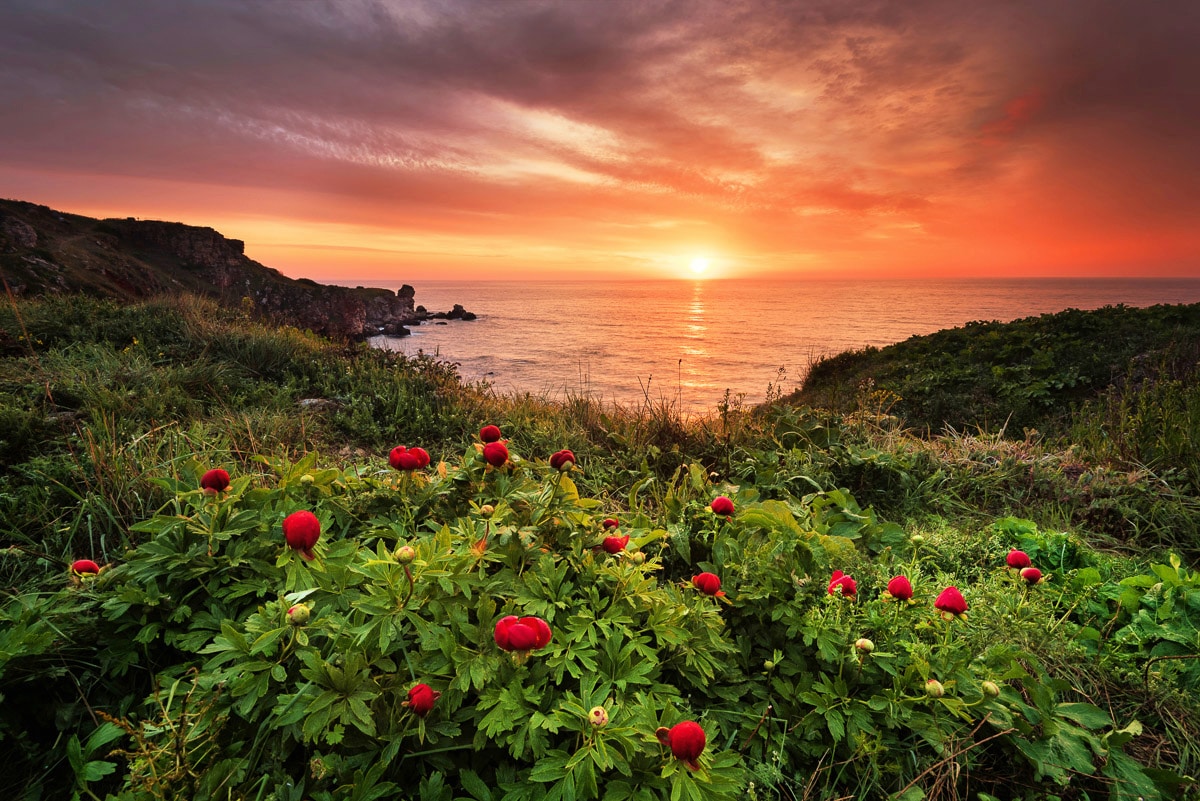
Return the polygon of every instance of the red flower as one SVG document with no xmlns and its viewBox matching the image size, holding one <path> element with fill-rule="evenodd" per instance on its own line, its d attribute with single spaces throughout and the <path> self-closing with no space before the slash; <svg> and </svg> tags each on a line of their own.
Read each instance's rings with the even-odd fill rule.
<svg viewBox="0 0 1200 801">
<path fill-rule="evenodd" d="M 713 513 L 720 516 L 729 517 L 734 513 L 734 504 L 727 496 L 719 496 L 712 501 L 710 508 Z"/>
<path fill-rule="evenodd" d="M 691 582 L 698 590 L 707 595 L 721 597 L 726 594 L 720 590 L 721 584 L 720 578 L 711 572 L 702 572 L 692 578 Z"/>
<path fill-rule="evenodd" d="M 699 770 L 698 759 L 706 745 L 706 734 L 700 725 L 692 721 L 682 721 L 668 730 L 660 729 L 659 739 L 671 749 L 673 755 L 684 763 L 690 770 Z"/>
<path fill-rule="evenodd" d="M 81 576 L 87 574 L 98 574 L 100 567 L 96 562 L 86 559 L 81 559 L 73 562 L 70 568 L 72 573 Z"/>
<path fill-rule="evenodd" d="M 830 595 L 835 595 L 840 591 L 841 595 L 848 598 L 856 596 L 856 581 L 851 577 L 845 574 L 840 569 L 833 572 L 827 589 Z"/>
<path fill-rule="evenodd" d="M 617 528 L 619 524 L 618 520 L 614 518 L 606 518 L 602 523 L 602 527 L 605 529 L 610 529 Z"/>
<path fill-rule="evenodd" d="M 414 447 L 407 452 L 417 458 L 418 464 L 418 468 L 423 468 L 429 465 L 431 460 L 429 454 L 425 449 L 418 447 Z"/>
<path fill-rule="evenodd" d="M 969 607 L 961 593 L 955 586 L 949 586 L 939 594 L 934 603 L 935 608 L 943 613 L 943 617 L 952 618 L 966 613 Z"/>
<path fill-rule="evenodd" d="M 494 467 L 500 467 L 506 464 L 509 458 L 509 453 L 507 448 L 502 442 L 494 441 L 484 446 L 483 453 L 484 458 L 488 463 Z"/>
<path fill-rule="evenodd" d="M 1030 566 L 1020 570 L 1020 577 L 1030 584 L 1039 584 L 1042 580 L 1042 573 L 1038 568 Z"/>
<path fill-rule="evenodd" d="M 620 537 L 611 536 L 604 539 L 601 547 L 609 554 L 617 554 L 625 549 L 630 539 L 629 535 L 624 535 Z"/>
<path fill-rule="evenodd" d="M 389 453 L 389 463 L 391 467 L 398 470 L 411 471 L 420 468 L 420 461 L 416 453 L 412 451 L 408 451 L 405 446 L 398 446 Z"/>
<path fill-rule="evenodd" d="M 902 575 L 891 578 L 887 586 L 887 591 L 892 597 L 902 601 L 910 600 L 913 596 L 913 589 L 910 580 L 906 577 Z"/>
<path fill-rule="evenodd" d="M 1019 569 L 1031 566 L 1031 559 L 1025 552 L 1013 549 L 1007 554 L 1006 563 L 1010 568 Z"/>
<path fill-rule="evenodd" d="M 533 616 L 520 618 L 511 615 L 502 618 L 497 622 L 494 631 L 494 640 L 501 649 L 508 651 L 528 651 L 542 648 L 552 640 L 552 633 L 550 627 L 544 620 Z"/>
<path fill-rule="evenodd" d="M 480 439 L 485 443 L 490 443 L 499 441 L 502 435 L 500 429 L 494 425 L 487 425 L 482 428 L 479 433 Z"/>
<path fill-rule="evenodd" d="M 202 476 L 199 483 L 200 488 L 208 492 L 219 493 L 228 488 L 230 484 L 230 476 L 226 470 L 219 468 L 207 470 Z"/>
<path fill-rule="evenodd" d="M 551 456 L 549 461 L 550 465 L 553 469 L 561 471 L 569 469 L 568 465 L 574 465 L 576 462 L 576 458 L 572 451 L 568 449 L 564 449 L 555 453 Z"/>
<path fill-rule="evenodd" d="M 312 560 L 316 557 L 312 550 L 320 536 L 320 522 L 314 514 L 306 510 L 300 510 L 289 515 L 283 520 L 282 528 L 288 546 L 299 552 L 306 560 Z"/>
<path fill-rule="evenodd" d="M 411 688 L 408 692 L 408 699 L 406 705 L 410 708 L 420 717 L 425 717 L 433 708 L 441 693 L 433 690 L 427 684 L 421 683 Z"/>
</svg>

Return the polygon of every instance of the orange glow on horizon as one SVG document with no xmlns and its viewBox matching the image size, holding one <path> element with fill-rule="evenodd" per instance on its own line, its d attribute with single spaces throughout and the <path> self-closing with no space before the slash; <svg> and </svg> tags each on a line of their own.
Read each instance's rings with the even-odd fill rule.
<svg viewBox="0 0 1200 801">
<path fill-rule="evenodd" d="M 352 3 L 314 6 L 302 14 L 278 14 L 271 6 L 215 7 L 201 16 L 170 4 L 138 23 L 85 0 L 64 0 L 54 13 L 0 7 L 0 109 L 13 109 L 0 127 L 0 194 L 81 215 L 177 220 L 245 241 L 247 255 L 288 275 L 322 281 L 547 278 L 690 279 L 843 277 L 1200 276 L 1199 109 L 1191 76 L 1200 71 L 1197 18 L 1178 0 L 1147 13 L 1132 6 L 1067 4 L 1045 19 L 1016 3 L 903 4 L 885 11 L 865 0 L 844 0 L 837 15 L 812 14 L 801 4 L 701 4 L 684 16 L 671 4 L 600 10 L 596 4 L 499 4 L 478 15 L 455 14 L 433 0 L 379 0 L 366 15 Z"/>
</svg>

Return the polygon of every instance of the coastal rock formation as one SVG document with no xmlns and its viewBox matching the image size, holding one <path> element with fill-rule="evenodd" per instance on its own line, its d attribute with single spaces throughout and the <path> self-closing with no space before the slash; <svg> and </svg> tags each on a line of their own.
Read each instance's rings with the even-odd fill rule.
<svg viewBox="0 0 1200 801">
<path fill-rule="evenodd" d="M 165 293 L 188 292 L 213 297 L 227 305 L 252 306 L 264 316 L 332 337 L 358 339 L 379 334 L 406 336 L 408 327 L 436 315 L 414 308 L 414 288 L 406 284 L 396 291 L 378 288 L 351 288 L 319 284 L 307 279 L 292 279 L 247 257 L 243 241 L 227 238 L 212 228 L 130 218 L 100 220 L 56 211 L 33 203 L 0 200 L 0 269 L 14 293 L 32 295 L 78 292 L 131 301 Z M 437 314 L 461 321 L 475 318 L 457 304 L 452 311 Z"/>
</svg>

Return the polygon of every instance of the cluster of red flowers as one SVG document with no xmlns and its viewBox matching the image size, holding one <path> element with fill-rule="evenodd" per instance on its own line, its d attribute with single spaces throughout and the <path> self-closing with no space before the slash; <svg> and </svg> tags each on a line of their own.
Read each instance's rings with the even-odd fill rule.
<svg viewBox="0 0 1200 801">
<path fill-rule="evenodd" d="M 957 587 L 951 586 L 944 589 L 934 601 L 934 607 L 948 619 L 964 615 L 969 608 L 965 599 Z M 835 570 L 832 575 L 827 588 L 828 594 L 850 598 L 855 597 L 857 588 L 855 580 L 840 570 Z M 913 598 L 914 592 L 911 582 L 906 576 L 898 575 L 889 580 L 884 597 L 908 602 Z"/>
<path fill-rule="evenodd" d="M 389 453 L 389 464 L 394 469 L 406 471 L 411 471 L 424 468 L 430 464 L 431 458 L 425 449 L 418 447 L 408 449 L 404 446 L 398 446 Z"/>
<path fill-rule="evenodd" d="M 1043 576 L 1040 570 L 1032 565 L 1030 557 L 1024 552 L 1019 550 L 1013 549 L 1006 555 L 1006 563 L 1008 567 L 1019 572 L 1020 577 L 1030 584 L 1038 584 L 1043 580 Z"/>
</svg>

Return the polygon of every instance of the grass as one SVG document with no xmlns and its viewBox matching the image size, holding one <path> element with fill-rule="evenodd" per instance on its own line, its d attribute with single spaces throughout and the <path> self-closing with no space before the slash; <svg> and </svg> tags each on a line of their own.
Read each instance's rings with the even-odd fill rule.
<svg viewBox="0 0 1200 801">
<path fill-rule="evenodd" d="M 1198 319 L 1194 307 L 1064 313 L 1005 326 L 976 325 L 887 349 L 840 356 L 818 364 L 801 398 L 828 400 L 822 408 L 775 396 L 754 409 L 728 400 L 709 417 L 685 418 L 667 401 L 627 409 L 577 395 L 557 404 L 532 395 L 497 396 L 487 386 L 463 384 L 448 363 L 333 343 L 194 298 L 167 298 L 131 306 L 73 296 L 11 304 L 0 313 L 0 537 L 15 546 L 0 553 L 8 625 L 34 632 L 38 618 L 65 631 L 73 619 L 57 599 L 64 565 L 81 556 L 117 564 L 149 540 L 140 526 L 177 502 L 174 488 L 216 465 L 282 497 L 299 492 L 301 475 L 322 475 L 317 459 L 341 475 L 374 476 L 395 444 L 422 445 L 439 461 L 457 463 L 484 422 L 501 425 L 515 454 L 545 454 L 571 447 L 584 469 L 572 474 L 579 497 L 596 500 L 597 509 L 688 547 L 694 560 L 664 562 L 664 578 L 686 582 L 696 561 L 734 564 L 736 555 L 695 534 L 699 511 L 717 490 L 752 508 L 789 510 L 806 532 L 856 532 L 858 549 L 843 556 L 865 584 L 883 584 L 902 558 L 930 583 L 978 586 L 968 645 L 987 654 L 1002 631 L 1006 648 L 1031 655 L 1051 679 L 1123 723 L 1136 718 L 1147 728 L 1132 752 L 1141 764 L 1192 776 L 1200 771 L 1200 710 L 1191 694 L 1187 608 L 1196 576 L 1167 570 L 1171 551 L 1193 564 L 1200 553 L 1200 391 L 1183 336 Z M 0 693 L 20 692 L 42 668 L 66 658 L 79 692 L 38 713 L 61 717 L 62 732 L 82 730 L 80 696 L 107 675 L 93 650 L 44 631 L 0 659 Z M 882 788 L 890 776 L 869 777 L 831 753 L 806 767 L 773 762 L 766 752 L 747 763 L 763 798 L 818 797 L 847 788 Z M 965 786 L 959 770 L 969 766 L 1015 797 L 1026 792 L 1007 751 L 966 738 L 956 759 L 928 761 L 922 783 L 930 797 L 955 797 Z M 18 753 L 24 798 L 66 790 L 39 766 L 62 749 L 57 732 L 22 733 L 0 721 Z M 1065 584 L 1016 605 L 1010 579 L 992 568 L 1009 547 L 1025 547 Z M 445 487 L 386 524 L 411 530 L 418 519 L 454 518 L 471 498 L 466 484 Z M 346 526 L 395 514 L 387 493 L 366 489 L 338 501 Z M 1139 628 L 1142 611 L 1183 638 L 1158 640 L 1160 629 Z M 959 363 L 947 361 L 947 347 L 967 355 Z M 512 485 L 513 510 L 526 502 Z M 126 693 L 136 677 L 114 680 Z M 763 717 L 762 732 L 782 723 Z"/>
</svg>

